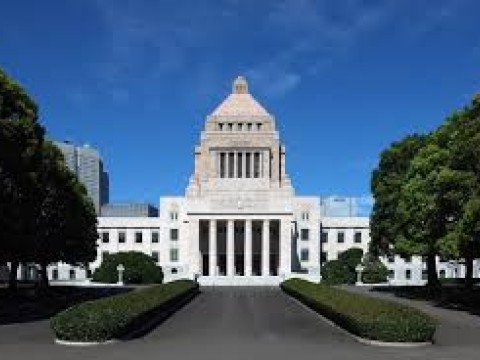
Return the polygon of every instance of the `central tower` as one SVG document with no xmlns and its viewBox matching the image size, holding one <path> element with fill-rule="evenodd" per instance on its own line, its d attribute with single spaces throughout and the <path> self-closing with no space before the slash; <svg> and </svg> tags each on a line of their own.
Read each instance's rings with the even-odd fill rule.
<svg viewBox="0 0 480 360">
<path fill-rule="evenodd" d="M 261 105 L 254 98 L 249 92 L 247 80 L 240 75 L 233 81 L 231 94 L 207 117 L 204 129 L 201 134 L 200 144 L 195 149 L 195 168 L 186 192 L 187 198 L 223 197 L 240 196 L 254 193 L 261 197 L 270 192 L 292 196 L 293 190 L 285 169 L 285 150 L 280 141 L 273 116 Z"/>
</svg>

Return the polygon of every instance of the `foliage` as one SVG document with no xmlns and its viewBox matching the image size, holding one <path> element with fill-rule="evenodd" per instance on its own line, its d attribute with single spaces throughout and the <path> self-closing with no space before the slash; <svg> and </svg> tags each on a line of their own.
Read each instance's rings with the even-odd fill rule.
<svg viewBox="0 0 480 360">
<path fill-rule="evenodd" d="M 360 337 L 375 340 L 389 342 L 428 342 L 432 341 L 436 326 L 436 321 L 427 315 L 413 308 L 393 302 L 352 293 L 339 289 L 298 279 L 290 279 L 280 284 L 283 290 L 346 330 Z"/>
<path fill-rule="evenodd" d="M 123 276 L 124 282 L 127 284 L 140 284 L 161 283 L 163 280 L 163 273 L 161 267 L 157 265 L 151 257 L 141 252 L 131 251 L 129 252 L 122 252 L 106 255 L 102 262 L 101 266 L 96 270 L 93 276 L 93 280 L 97 282 L 110 283 L 116 283 L 118 280 L 118 276 L 117 265 L 122 264 L 125 268 Z"/>
<path fill-rule="evenodd" d="M 51 326 L 55 333 L 57 338 L 63 340 L 83 342 L 100 342 L 125 335 L 130 331 L 142 325 L 158 311 L 168 312 L 173 310 L 182 300 L 198 291 L 198 285 L 191 280 L 179 280 L 171 283 L 155 286 L 103 299 L 86 302 L 70 308 L 58 314 L 51 319 Z"/>
<path fill-rule="evenodd" d="M 363 250 L 358 248 L 352 248 L 340 253 L 337 260 L 332 260 L 327 262 L 321 269 L 322 280 L 327 284 L 333 285 L 340 284 L 355 284 L 357 276 L 355 268 L 361 261 Z"/>
<path fill-rule="evenodd" d="M 401 189 L 406 177 L 411 161 L 426 142 L 426 137 L 419 135 L 412 135 L 406 137 L 400 141 L 394 143 L 387 149 L 381 153 L 378 167 L 372 172 L 371 189 L 375 202 L 372 210 L 370 228 L 371 233 L 370 252 L 381 255 L 389 252 L 391 246 L 395 244 L 395 241 L 401 228 L 397 221 L 397 213 L 398 203 L 401 196 Z"/>
<path fill-rule="evenodd" d="M 321 269 L 322 284 L 323 282 L 329 285 L 350 284 L 355 283 L 356 278 L 355 273 L 351 273 L 347 267 L 344 263 L 337 260 L 331 260 L 326 263 Z"/>
<path fill-rule="evenodd" d="M 473 270 L 473 258 L 480 255 L 480 237 L 476 236 L 472 226 L 474 199 L 480 195 L 480 97 L 476 95 L 471 105 L 454 113 L 437 129 L 430 134 L 421 138 L 415 137 L 406 137 L 402 142 L 394 144 L 382 153 L 379 165 L 372 175 L 372 191 L 375 199 L 375 203 L 371 218 L 371 230 L 372 236 L 371 251 L 379 254 L 394 251 L 404 255 L 421 255 L 427 258 L 428 285 L 438 285 L 435 256 L 439 255 L 452 259 L 464 258 L 467 265 L 467 276 L 471 281 Z"/>
<path fill-rule="evenodd" d="M 39 263 L 43 271 L 43 283 L 47 285 L 46 266 L 52 262 L 63 261 L 74 264 L 92 261 L 96 254 L 96 214 L 84 188 L 67 168 L 61 153 L 52 143 L 44 140 L 44 130 L 38 122 L 38 110 L 36 105 L 21 87 L 0 70 L 0 233 L 2 240 L 0 244 L 0 263 L 11 262 L 10 287 L 16 287 L 16 269 L 20 262 Z"/>
<path fill-rule="evenodd" d="M 362 274 L 362 282 L 369 284 L 377 284 L 386 282 L 388 277 L 388 269 L 377 257 L 372 254 L 367 254 L 362 264 L 364 267 Z"/>
</svg>

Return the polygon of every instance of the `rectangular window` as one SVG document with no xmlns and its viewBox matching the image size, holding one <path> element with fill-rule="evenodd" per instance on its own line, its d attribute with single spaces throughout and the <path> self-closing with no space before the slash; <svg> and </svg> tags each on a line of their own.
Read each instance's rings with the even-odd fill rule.
<svg viewBox="0 0 480 360">
<path fill-rule="evenodd" d="M 361 243 L 362 241 L 362 233 L 360 232 L 355 232 L 354 237 L 354 242 L 357 243 Z"/>
<path fill-rule="evenodd" d="M 328 256 L 327 252 L 321 252 L 321 263 L 324 264 L 328 261 Z"/>
<path fill-rule="evenodd" d="M 170 229 L 170 239 L 175 241 L 178 240 L 178 229 Z"/>
<path fill-rule="evenodd" d="M 262 123 L 257 123 L 257 129 L 259 132 L 262 128 Z"/>
<path fill-rule="evenodd" d="M 309 229 L 301 229 L 301 239 L 304 240 L 308 240 L 309 238 Z"/>
<path fill-rule="evenodd" d="M 328 232 L 322 231 L 321 234 L 321 242 L 323 243 L 327 243 L 328 241 Z"/>
<path fill-rule="evenodd" d="M 121 243 L 125 243 L 126 241 L 126 233 L 123 231 L 122 231 L 118 233 L 118 242 Z"/>
<path fill-rule="evenodd" d="M 226 157 L 224 152 L 221 152 L 220 155 L 220 178 L 225 178 L 226 172 L 226 162 L 225 157 Z"/>
<path fill-rule="evenodd" d="M 52 272 L 52 279 L 54 280 L 58 280 L 58 269 L 53 269 Z"/>
<path fill-rule="evenodd" d="M 74 269 L 70 269 L 69 272 L 69 276 L 70 280 L 75 280 L 76 276 L 75 270 Z"/>
<path fill-rule="evenodd" d="M 87 278 L 91 278 L 92 276 L 92 270 L 90 269 L 86 269 L 86 276 Z"/>
<path fill-rule="evenodd" d="M 245 154 L 246 158 L 246 167 L 245 176 L 246 178 L 250 178 L 251 176 L 251 153 L 249 152 Z"/>
<path fill-rule="evenodd" d="M 254 155 L 254 178 L 259 178 L 260 176 L 260 154 L 259 152 L 255 152 Z"/>
<path fill-rule="evenodd" d="M 305 249 L 301 249 L 300 258 L 300 260 L 304 262 L 309 260 L 309 250 L 304 248 Z"/>
<path fill-rule="evenodd" d="M 157 251 L 153 251 L 151 257 L 152 255 L 152 258 L 157 264 L 159 260 L 159 253 Z"/>
<path fill-rule="evenodd" d="M 177 248 L 174 248 L 170 249 L 170 261 L 172 262 L 174 262 L 178 261 L 178 250 Z"/>
<path fill-rule="evenodd" d="M 405 256 L 403 256 L 403 258 L 406 264 L 407 263 L 411 263 L 411 256 L 407 255 Z"/>
<path fill-rule="evenodd" d="M 173 222 L 174 221 L 178 220 L 178 213 L 174 211 L 170 212 L 170 218 Z"/>
<path fill-rule="evenodd" d="M 345 239 L 345 233 L 343 231 L 339 231 L 337 234 L 337 242 L 340 243 L 344 243 Z"/>
<path fill-rule="evenodd" d="M 389 263 L 394 263 L 395 261 L 395 255 L 391 253 L 389 253 L 388 255 L 387 253 L 387 258 Z"/>
<path fill-rule="evenodd" d="M 409 269 L 405 270 L 405 278 L 408 280 L 412 279 L 411 278 L 411 271 L 412 270 Z"/>
<path fill-rule="evenodd" d="M 388 273 L 388 278 L 393 280 L 395 277 L 395 271 L 393 270 L 389 270 Z"/>
<path fill-rule="evenodd" d="M 439 272 L 439 277 L 442 279 L 446 277 L 446 271 L 443 269 L 442 268 Z"/>
<path fill-rule="evenodd" d="M 143 239 L 142 234 L 142 232 L 135 232 L 135 242 L 138 243 L 142 243 Z"/>
<path fill-rule="evenodd" d="M 102 242 L 105 243 L 109 243 L 109 232 L 102 232 Z"/>
<path fill-rule="evenodd" d="M 159 235 L 158 231 L 152 231 L 151 236 L 151 242 L 154 243 L 158 243 L 159 241 Z"/>
<path fill-rule="evenodd" d="M 243 154 L 240 152 L 238 152 L 237 155 L 237 176 L 238 178 L 242 178 L 243 176 L 242 172 L 243 168 Z"/>
</svg>

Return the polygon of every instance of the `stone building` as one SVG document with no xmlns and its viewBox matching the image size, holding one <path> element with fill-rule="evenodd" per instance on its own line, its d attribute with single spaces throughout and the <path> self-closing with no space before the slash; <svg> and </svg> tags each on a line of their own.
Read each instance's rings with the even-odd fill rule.
<svg viewBox="0 0 480 360">
<path fill-rule="evenodd" d="M 195 165 L 183 197 L 161 197 L 158 217 L 146 217 L 103 216 L 98 218 L 99 243 L 97 260 L 91 264 L 89 271 L 60 264 L 50 267 L 50 277 L 55 280 L 78 280 L 87 278 L 107 253 L 135 250 L 150 254 L 164 270 L 166 281 L 184 277 L 193 278 L 198 276 L 202 285 L 274 285 L 288 277 L 301 277 L 316 281 L 320 281 L 320 268 L 326 261 L 336 259 L 339 253 L 355 246 L 367 251 L 370 238 L 368 217 L 356 217 L 352 210 L 354 202 L 341 200 L 347 207 L 346 216 L 334 216 L 325 210 L 325 202 L 317 196 L 297 196 L 286 169 L 286 151 L 281 142 L 274 118 L 250 93 L 245 79 L 239 76 L 233 83 L 232 92 L 207 118 L 194 153 Z M 391 284 L 421 284 L 425 279 L 425 266 L 419 258 L 403 259 L 398 257 L 383 260 L 390 270 Z M 461 276 L 462 268 L 454 271 L 452 265 L 439 261 L 439 272 L 447 277 Z"/>
</svg>

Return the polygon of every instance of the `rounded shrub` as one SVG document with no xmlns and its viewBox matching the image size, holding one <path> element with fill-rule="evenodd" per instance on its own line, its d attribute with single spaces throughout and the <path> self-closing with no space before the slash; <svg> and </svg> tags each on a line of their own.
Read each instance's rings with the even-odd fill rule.
<svg viewBox="0 0 480 360">
<path fill-rule="evenodd" d="M 388 275 L 388 270 L 386 266 L 377 258 L 372 256 L 368 256 L 365 260 L 363 264 L 364 266 L 364 270 L 362 274 L 362 282 L 369 284 L 374 284 L 383 283 L 387 281 Z"/>
<path fill-rule="evenodd" d="M 321 269 L 322 282 L 330 285 L 334 285 L 350 283 L 355 283 L 355 274 L 350 272 L 345 263 L 338 260 L 333 260 L 327 262 Z"/>
<path fill-rule="evenodd" d="M 113 254 L 109 254 L 105 256 L 99 268 L 94 273 L 92 281 L 106 283 L 116 283 L 118 280 L 118 275 L 117 266 L 121 263 L 124 267 L 123 280 L 125 284 L 143 284 L 162 283 L 163 279 L 163 273 L 161 267 L 157 265 L 151 257 L 141 252 L 131 251 L 129 252 L 121 252 Z"/>
</svg>

